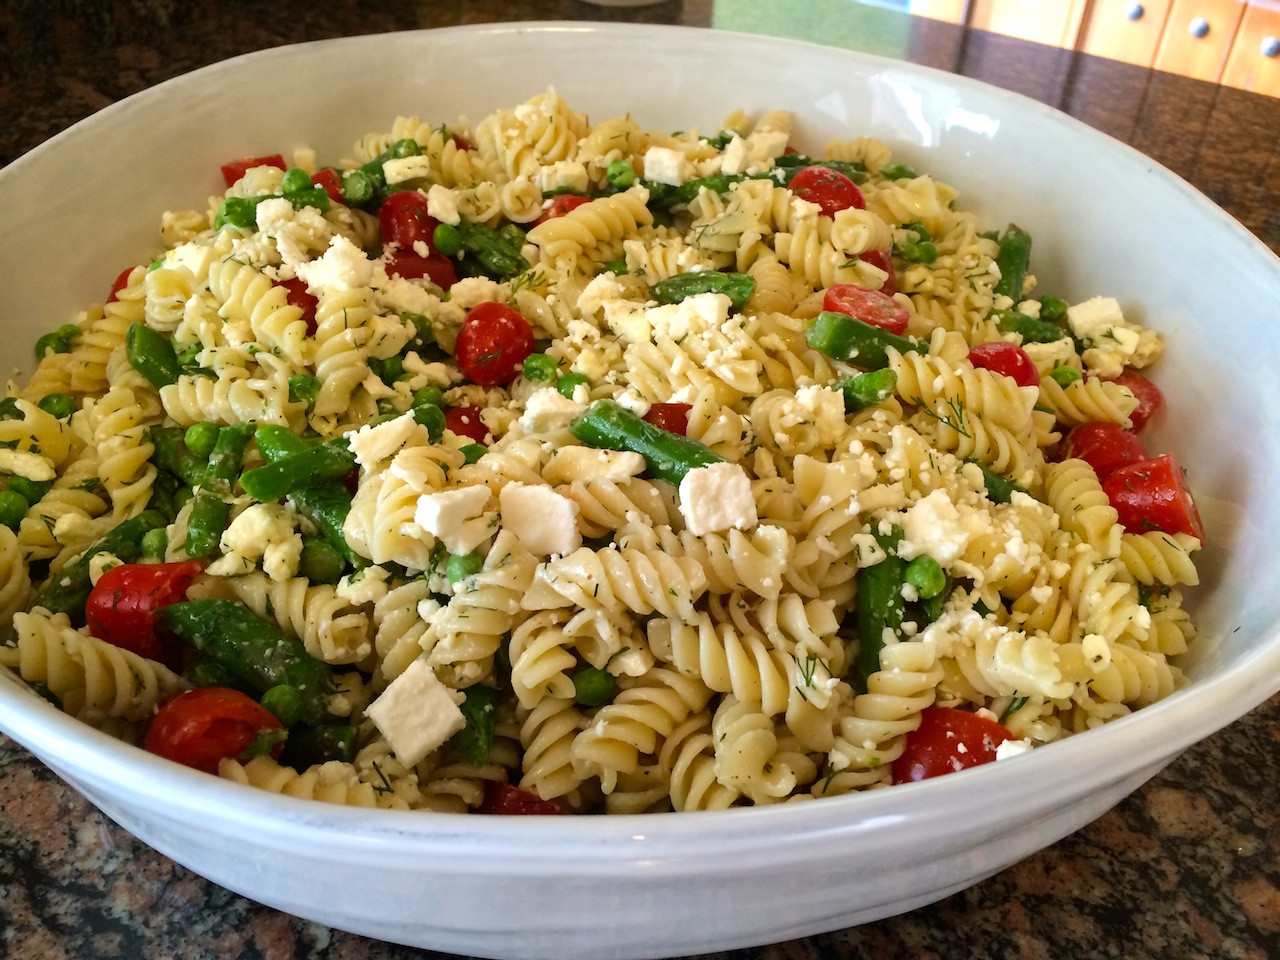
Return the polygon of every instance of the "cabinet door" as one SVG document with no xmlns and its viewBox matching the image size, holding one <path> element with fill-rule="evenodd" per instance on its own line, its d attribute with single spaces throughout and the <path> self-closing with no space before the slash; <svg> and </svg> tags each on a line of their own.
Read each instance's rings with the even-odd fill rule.
<svg viewBox="0 0 1280 960">
<path fill-rule="evenodd" d="M 1084 30 L 1080 48 L 1083 52 L 1097 56 L 1150 67 L 1154 62 L 1171 5 L 1173 0 L 1095 0 Z"/>
<path fill-rule="evenodd" d="M 1157 69 L 1213 82 L 1219 80 L 1245 7 L 1244 0 L 1174 0 L 1154 65 Z"/>
<path fill-rule="evenodd" d="M 967 0 L 909 0 L 908 9 L 911 14 L 937 20 L 960 24 L 965 22 Z"/>
<path fill-rule="evenodd" d="M 1087 0 L 972 0 L 969 25 L 976 28 L 1057 47 L 1075 47 Z"/>
<path fill-rule="evenodd" d="M 1245 11 L 1221 80 L 1224 85 L 1250 90 L 1270 96 L 1280 97 L 1280 8 L 1271 9 L 1251 4 Z"/>
</svg>

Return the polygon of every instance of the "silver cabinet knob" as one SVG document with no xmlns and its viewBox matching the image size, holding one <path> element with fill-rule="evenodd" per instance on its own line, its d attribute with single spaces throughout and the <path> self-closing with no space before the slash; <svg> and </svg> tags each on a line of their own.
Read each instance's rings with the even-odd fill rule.
<svg viewBox="0 0 1280 960">
<path fill-rule="evenodd" d="M 1189 31 L 1192 36 L 1198 39 L 1207 36 L 1210 31 L 1210 26 L 1207 20 L 1202 17 L 1196 17 L 1189 23 Z"/>
<path fill-rule="evenodd" d="M 1131 21 L 1139 21 L 1145 14 L 1145 9 L 1141 3 L 1136 2 L 1132 2 L 1125 8 L 1125 17 Z"/>
<path fill-rule="evenodd" d="M 1264 57 L 1273 58 L 1280 56 L 1280 38 L 1269 36 L 1264 38 L 1260 45 L 1260 51 Z"/>
</svg>

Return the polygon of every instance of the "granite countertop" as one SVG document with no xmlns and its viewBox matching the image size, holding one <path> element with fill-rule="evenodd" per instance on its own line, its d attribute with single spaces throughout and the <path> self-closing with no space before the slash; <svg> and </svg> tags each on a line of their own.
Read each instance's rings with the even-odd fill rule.
<svg viewBox="0 0 1280 960">
<path fill-rule="evenodd" d="M 488 0 L 370 5 L 352 2 L 183 4 L 177 0 L 61 1 L 10 0 L 0 11 L 0 163 L 7 163 L 66 126 L 130 93 L 225 57 L 280 44 L 357 33 L 524 19 L 592 19 L 713 26 L 843 43 L 968 75 L 1041 99 L 1136 147 L 1188 180 L 1280 253 L 1280 101 L 837 0 L 784 4 L 690 0 L 623 9 L 562 0 Z M 1127 958 L 1280 958 L 1280 698 L 1276 698 L 1189 751 L 1117 807 L 1075 834 L 962 893 L 911 913 L 840 932 L 718 956 L 747 960 L 819 957 Z M 391 960 L 435 954 L 366 940 L 263 907 L 205 881 L 132 839 L 9 739 L 0 739 L 0 955 L 19 960 L 75 958 L 303 958 Z"/>
</svg>

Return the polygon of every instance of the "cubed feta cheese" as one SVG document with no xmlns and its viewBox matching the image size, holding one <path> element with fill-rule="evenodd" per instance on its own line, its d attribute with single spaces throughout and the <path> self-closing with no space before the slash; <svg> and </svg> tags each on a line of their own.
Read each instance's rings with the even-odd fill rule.
<svg viewBox="0 0 1280 960">
<path fill-rule="evenodd" d="M 581 535 L 577 527 L 578 504 L 547 486 L 518 483 L 506 484 L 500 491 L 500 506 L 503 528 L 515 535 L 530 553 L 542 556 L 567 554 L 581 546 Z"/>
<path fill-rule="evenodd" d="M 344 236 L 340 234 L 333 236 L 327 250 L 319 259 L 297 265 L 296 274 L 305 281 L 311 290 L 348 290 L 370 285 L 373 278 L 373 265 L 363 251 Z"/>
<path fill-rule="evenodd" d="M 459 280 L 451 286 L 449 292 L 450 302 L 464 309 L 469 309 L 480 303 L 490 301 L 503 301 L 507 298 L 504 285 L 485 277 L 467 277 Z"/>
<path fill-rule="evenodd" d="M 440 222 L 456 226 L 461 220 L 458 205 L 459 195 L 457 191 L 439 184 L 433 184 L 427 191 L 427 202 L 430 215 Z"/>
<path fill-rule="evenodd" d="M 677 341 L 692 333 L 701 333 L 721 329 L 728 321 L 731 305 L 730 297 L 717 293 L 702 293 L 687 297 L 677 303 L 649 308 L 646 312 L 646 317 L 655 335 L 664 335 Z"/>
<path fill-rule="evenodd" d="M 733 529 L 745 530 L 757 525 L 758 513 L 749 478 L 741 466 L 727 462 L 691 469 L 679 484 L 679 509 L 690 532 L 696 535 L 701 535 Z"/>
<path fill-rule="evenodd" d="M 649 180 L 674 186 L 679 186 L 689 179 L 691 173 L 689 161 L 684 154 L 677 150 L 661 147 L 650 147 L 643 156 L 644 177 Z"/>
<path fill-rule="evenodd" d="M 295 526 L 296 516 L 290 508 L 276 503 L 251 504 L 233 519 L 221 536 L 220 545 L 223 555 L 207 568 L 210 575 L 233 576 L 251 572 L 260 560 L 264 571 L 272 580 L 283 581 L 292 578 L 296 573 L 302 546 L 302 538 Z"/>
<path fill-rule="evenodd" d="M 55 480 L 56 475 L 55 467 L 49 459 L 35 452 L 4 448 L 0 448 L 0 473 L 19 476 L 35 482 L 43 482 Z"/>
<path fill-rule="evenodd" d="M 459 707 L 465 699 L 464 694 L 445 686 L 436 676 L 434 670 L 425 660 L 417 659 L 386 688 L 366 709 L 366 713 L 390 745 L 398 760 L 408 766 L 415 765 L 465 727 L 465 719 Z"/>
</svg>

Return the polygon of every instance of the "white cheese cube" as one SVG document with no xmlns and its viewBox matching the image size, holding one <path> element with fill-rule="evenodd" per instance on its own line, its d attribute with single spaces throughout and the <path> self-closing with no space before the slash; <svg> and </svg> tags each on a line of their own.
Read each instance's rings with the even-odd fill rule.
<svg viewBox="0 0 1280 960">
<path fill-rule="evenodd" d="M 577 528 L 576 520 L 579 510 L 578 504 L 547 486 L 525 484 L 517 482 L 505 485 L 500 492 L 500 507 L 503 528 L 514 534 L 530 553 L 542 556 L 567 554 L 581 546 L 581 535 Z"/>
<path fill-rule="evenodd" d="M 460 692 L 448 688 L 436 676 L 433 669 L 425 660 L 417 659 L 386 688 L 379 697 L 368 706 L 366 713 L 388 742 L 400 761 L 409 766 L 415 765 L 465 727 L 465 719 L 459 707 L 466 697 Z"/>
<path fill-rule="evenodd" d="M 741 466 L 727 462 L 691 469 L 679 484 L 679 509 L 690 532 L 697 535 L 726 531 L 733 528 L 745 531 L 758 523 L 758 514 L 749 479 Z"/>
<path fill-rule="evenodd" d="M 373 278 L 373 264 L 362 250 L 339 233 L 333 237 L 327 250 L 321 258 L 297 265 L 296 274 L 305 281 L 312 292 L 327 290 L 348 290 L 370 285 Z"/>
<path fill-rule="evenodd" d="M 429 214 L 440 222 L 456 226 L 461 220 L 458 205 L 459 195 L 457 191 L 439 184 L 433 184 L 426 192 Z"/>
<path fill-rule="evenodd" d="M 1067 313 L 1068 323 L 1074 333 L 1082 340 L 1093 342 L 1106 335 L 1111 327 L 1124 325 L 1125 321 L 1117 300 L 1113 298 L 1100 296 L 1069 307 Z"/>
<path fill-rule="evenodd" d="M 525 410 L 520 419 L 520 423 L 526 434 L 545 433 L 567 427 L 572 420 L 586 409 L 585 405 L 564 397 L 555 387 L 545 387 L 534 392 L 526 402 Z"/>
<path fill-rule="evenodd" d="M 471 553 L 488 534 L 492 515 L 484 512 L 490 498 L 489 488 L 481 485 L 425 494 L 419 497 L 415 510 L 414 521 L 426 531 L 439 539 L 453 554 Z"/>
<path fill-rule="evenodd" d="M 678 187 L 691 177 L 690 163 L 684 154 L 679 151 L 662 147 L 650 147 L 643 156 L 644 177 L 649 180 Z"/>
</svg>

